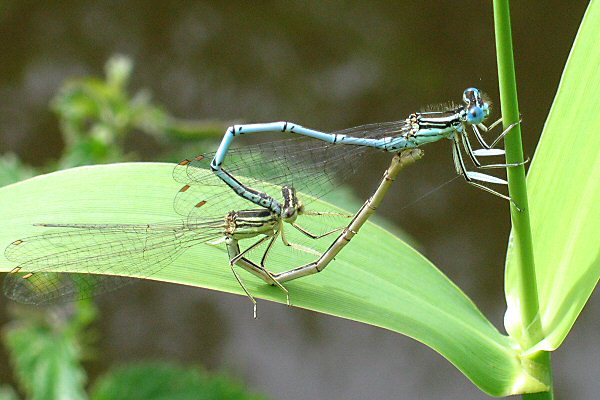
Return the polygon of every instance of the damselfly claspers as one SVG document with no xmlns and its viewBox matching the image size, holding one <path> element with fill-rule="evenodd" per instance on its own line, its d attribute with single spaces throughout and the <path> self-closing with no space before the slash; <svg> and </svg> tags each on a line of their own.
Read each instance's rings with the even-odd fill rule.
<svg viewBox="0 0 600 400">
<path fill-rule="evenodd" d="M 468 183 L 502 198 L 512 200 L 507 196 L 478 182 L 507 185 L 505 180 L 494 176 L 467 170 L 463 156 L 463 150 L 469 156 L 475 166 L 481 169 L 515 167 L 523 164 L 513 163 L 482 164 L 479 157 L 504 155 L 504 150 L 493 148 L 518 122 L 511 124 L 489 145 L 480 133 L 490 131 L 501 123 L 501 118 L 488 127 L 483 123 L 490 114 L 490 104 L 475 87 L 464 90 L 462 106 L 448 105 L 437 110 L 414 113 L 404 120 L 364 125 L 331 133 L 326 133 L 306 128 L 291 122 L 278 122 L 259 124 L 235 125 L 228 128 L 217 151 L 212 156 L 210 167 L 214 174 L 242 198 L 277 213 L 281 212 L 281 204 L 270 194 L 236 178 L 233 174 L 254 177 L 281 185 L 286 184 L 292 185 L 299 191 L 318 197 L 324 193 L 322 181 L 332 181 L 335 174 L 346 174 L 356 169 L 358 155 L 370 148 L 396 153 L 404 149 L 415 148 L 444 139 L 449 139 L 452 143 L 454 162 L 456 170 Z M 233 154 L 236 158 L 228 162 L 227 171 L 223 166 L 226 154 L 233 155 L 229 148 L 235 137 L 260 132 L 276 132 L 289 133 L 305 138 L 318 139 L 326 144 L 301 144 L 296 140 L 275 142 L 242 150 Z M 474 150 L 467 135 L 469 126 L 482 148 Z M 198 183 L 203 183 L 205 175 L 195 176 L 189 176 Z M 269 153 L 261 157 L 261 152 Z"/>
</svg>

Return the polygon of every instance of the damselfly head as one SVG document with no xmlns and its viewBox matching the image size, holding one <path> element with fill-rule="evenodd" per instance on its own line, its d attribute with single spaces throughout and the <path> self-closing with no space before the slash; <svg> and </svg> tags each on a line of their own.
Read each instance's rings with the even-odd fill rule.
<svg viewBox="0 0 600 400">
<path fill-rule="evenodd" d="M 475 88 L 467 88 L 463 94 L 463 101 L 465 104 L 466 116 L 465 114 L 466 122 L 472 125 L 476 125 L 483 122 L 490 114 L 490 103 L 485 100 L 481 92 Z"/>
<path fill-rule="evenodd" d="M 282 219 L 286 222 L 290 222 L 291 223 L 295 221 L 298 215 L 298 210 L 300 203 L 296 195 L 296 191 L 294 187 L 286 185 L 282 187 L 282 196 L 284 200 L 283 208 L 281 214 Z"/>
<path fill-rule="evenodd" d="M 281 216 L 284 221 L 287 222 L 291 223 L 295 221 L 298 215 L 298 209 L 294 206 L 290 206 L 292 207 L 287 207 L 282 210 L 282 212 Z"/>
</svg>

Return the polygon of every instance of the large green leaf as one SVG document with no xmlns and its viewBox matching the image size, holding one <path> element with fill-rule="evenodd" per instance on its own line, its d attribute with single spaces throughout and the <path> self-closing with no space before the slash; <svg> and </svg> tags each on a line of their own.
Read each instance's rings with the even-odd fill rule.
<svg viewBox="0 0 600 400">
<path fill-rule="evenodd" d="M 489 394 L 498 395 L 540 390 L 544 387 L 535 377 L 540 376 L 533 365 L 519 358 L 510 339 L 500 333 L 453 283 L 421 255 L 384 229 L 368 223 L 327 269 L 322 273 L 287 283 L 293 305 L 374 325 L 407 335 L 430 346 L 449 360 L 480 388 Z M 34 178 L 0 189 L 0 244 L 6 245 L 19 238 L 42 233 L 46 228 L 31 226 L 37 222 L 86 223 L 148 223 L 176 219 L 171 200 L 180 187 L 171 177 L 172 165 L 156 163 L 128 163 L 71 169 Z M 201 244 L 191 248 L 182 256 L 149 278 L 241 294 L 242 290 L 232 275 L 223 246 Z M 285 297 L 281 291 L 241 271 L 242 276 L 250 292 L 259 297 L 284 303 Z M 277 259 L 297 265 L 304 261 L 306 254 L 285 249 L 286 253 Z M 313 209 L 331 209 L 332 205 L 318 201 L 310 204 Z M 115 267 L 115 274 L 130 275 L 127 266 Z M 1 270 L 9 270 L 15 265 L 4 262 Z M 206 194 L 215 189 L 207 185 Z M 312 229 L 310 221 L 301 221 Z"/>
<path fill-rule="evenodd" d="M 600 36 L 600 1 L 591 1 L 573 46 L 552 107 L 527 178 L 534 252 L 540 309 L 539 313 L 544 339 L 529 349 L 529 353 L 541 350 L 554 350 L 560 345 L 570 330 L 596 285 L 600 274 L 600 135 L 597 131 L 600 121 L 600 52 L 597 47 Z M 518 249 L 510 240 L 508 250 L 506 276 L 506 295 L 508 307 L 505 318 L 505 326 L 510 335 L 518 340 L 525 332 L 519 313 L 519 272 Z"/>
</svg>

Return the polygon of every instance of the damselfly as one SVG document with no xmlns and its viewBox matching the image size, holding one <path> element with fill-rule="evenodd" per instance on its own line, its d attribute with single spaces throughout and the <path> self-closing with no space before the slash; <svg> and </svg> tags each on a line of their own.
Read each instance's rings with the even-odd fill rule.
<svg viewBox="0 0 600 400">
<path fill-rule="evenodd" d="M 319 235 L 313 234 L 296 223 L 298 215 L 324 215 L 328 213 L 307 212 L 299 201 L 293 188 L 282 187 L 283 210 L 294 210 L 289 214 L 278 214 L 266 209 L 231 211 L 224 216 L 198 218 L 181 222 L 148 224 L 37 224 L 44 228 L 56 228 L 48 232 L 14 241 L 5 250 L 6 258 L 19 264 L 6 277 L 4 283 L 4 293 L 10 298 L 21 303 L 43 305 L 65 302 L 90 297 L 101 292 L 110 291 L 129 283 L 130 279 L 110 275 L 126 273 L 128 277 L 150 277 L 172 262 L 191 246 L 212 241 L 216 244 L 224 241 L 229 247 L 239 249 L 239 241 L 259 237 L 257 241 L 242 252 L 238 251 L 230 257 L 230 265 L 234 275 L 250 299 L 255 303 L 254 299 L 246 289 L 233 266 L 241 259 L 240 266 L 269 283 L 278 286 L 287 294 L 287 290 L 275 279 L 265 265 L 268 254 L 276 239 L 280 237 L 285 245 L 307 251 L 311 251 L 288 241 L 284 231 L 284 224 L 289 224 L 311 239 L 318 239 L 339 230 L 335 229 Z M 264 243 L 268 242 L 260 263 L 248 264 L 247 253 Z M 197 204 L 196 209 L 207 203 Z"/>
<path fill-rule="evenodd" d="M 490 102 L 486 100 L 478 89 L 470 88 L 463 91 L 463 105 L 447 105 L 438 109 L 414 113 L 404 120 L 364 125 L 331 133 L 315 131 L 290 122 L 279 122 L 260 124 L 235 125 L 228 128 L 218 149 L 214 154 L 202 156 L 199 160 L 187 160 L 186 165 L 195 167 L 197 162 L 205 163 L 206 158 L 212 159 L 210 167 L 215 175 L 241 197 L 276 213 L 281 213 L 281 203 L 276 200 L 273 195 L 252 185 L 262 180 L 280 185 L 292 185 L 299 191 L 317 197 L 332 189 L 330 183 L 363 167 L 357 161 L 359 156 L 369 148 L 373 148 L 395 153 L 407 148 L 415 148 L 443 139 L 451 140 L 456 171 L 470 184 L 507 200 L 512 200 L 507 196 L 478 182 L 506 185 L 506 181 L 497 177 L 468 170 L 463 157 L 463 150 L 469 156 L 475 166 L 481 169 L 514 167 L 522 164 L 514 163 L 483 164 L 478 157 L 504 155 L 504 150 L 493 148 L 518 122 L 512 124 L 497 136 L 491 144 L 487 143 L 481 133 L 490 131 L 500 124 L 501 118 L 488 127 L 483 123 L 490 114 Z M 296 139 L 248 147 L 238 150 L 228 150 L 235 137 L 258 132 L 283 132 L 297 135 Z M 210 179 L 206 173 L 192 169 L 187 171 L 187 177 L 197 184 L 203 184 Z M 482 148 L 474 150 L 467 135 L 469 126 Z M 222 167 L 226 154 L 234 157 L 228 163 L 227 171 Z M 233 174 L 256 178 L 255 182 L 236 178 Z M 307 145 L 302 139 L 317 139 L 326 143 L 313 141 Z"/>
</svg>

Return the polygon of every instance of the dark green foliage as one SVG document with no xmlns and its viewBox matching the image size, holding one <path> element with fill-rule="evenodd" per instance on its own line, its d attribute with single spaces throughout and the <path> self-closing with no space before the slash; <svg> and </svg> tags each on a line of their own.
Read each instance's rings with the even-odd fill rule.
<svg viewBox="0 0 600 400">
<path fill-rule="evenodd" d="M 184 121 L 174 118 L 159 106 L 151 102 L 151 96 L 147 90 L 141 90 L 134 94 L 129 94 L 127 89 L 134 63 L 128 58 L 123 56 L 115 56 L 106 63 L 106 76 L 104 80 L 93 77 L 89 77 L 71 80 L 64 85 L 52 102 L 52 107 L 58 116 L 66 148 L 59 167 L 64 168 L 93 163 L 121 162 L 134 158 L 124 152 L 125 139 L 133 132 L 140 132 L 162 142 L 176 137 L 196 139 L 221 136 L 225 128 L 223 123 L 210 121 L 206 122 Z"/>
<path fill-rule="evenodd" d="M 49 400 L 60 399 L 71 400 L 88 399 L 85 389 L 86 373 L 81 365 L 81 361 L 90 350 L 88 346 L 89 326 L 96 316 L 96 311 L 92 303 L 86 301 L 64 307 L 41 311 L 27 307 L 19 309 L 16 313 L 18 317 L 4 329 L 4 341 L 11 357 L 16 379 L 27 399 L 36 400 Z M 247 393 L 243 385 L 223 375 L 212 375 L 198 367 L 187 368 L 164 362 L 149 362 L 127 366 L 123 366 L 101 377 L 93 386 L 91 398 L 95 400 L 110 400 L 115 399 L 142 400 L 217 400 L 222 399 L 259 400 L 265 397 Z M 15 392 L 9 387 L 0 387 L 0 400 L 10 400 L 17 399 Z"/>
<path fill-rule="evenodd" d="M 255 400 L 264 399 L 263 396 L 248 394 L 242 385 L 223 375 L 210 375 L 205 371 L 199 368 L 184 368 L 172 364 L 159 362 L 147 362 L 118 368 L 101 378 L 93 387 L 91 399 L 96 400 L 113 400 L 117 399 L 140 400 L 208 400 L 234 399 L 239 400 Z"/>
<path fill-rule="evenodd" d="M 0 385 L 0 400 L 18 400 L 19 398 L 14 390 L 14 389 L 9 386 L 5 385 Z"/>
<path fill-rule="evenodd" d="M 53 101 L 52 106 L 59 118 L 66 147 L 66 156 L 62 161 L 62 167 L 69 167 L 90 162 L 102 162 L 121 161 L 124 156 L 122 149 L 124 140 L 128 133 L 135 129 L 160 137 L 169 119 L 168 115 L 160 108 L 150 103 L 150 96 L 144 91 L 131 96 L 127 92 L 127 85 L 130 79 L 133 63 L 127 58 L 118 56 L 111 59 L 106 65 L 106 79 L 102 80 L 94 77 L 73 80 L 65 84 Z"/>
<path fill-rule="evenodd" d="M 17 156 L 9 153 L 10 154 L 3 154 L 0 158 L 0 187 L 29 178 L 35 175 L 35 173 L 33 169 L 21 163 L 21 162 Z"/>
<path fill-rule="evenodd" d="M 82 348 L 79 340 L 84 330 L 94 318 L 95 311 L 91 305 L 83 303 L 77 307 L 73 304 L 65 308 L 49 310 L 33 310 L 29 308 L 20 308 L 17 314 L 18 318 L 4 329 L 4 341 L 10 353 L 15 375 L 21 389 L 26 395 L 28 399 L 36 400 L 65 399 L 74 400 L 87 398 L 84 389 L 87 375 L 80 364 L 82 357 Z"/>
</svg>

